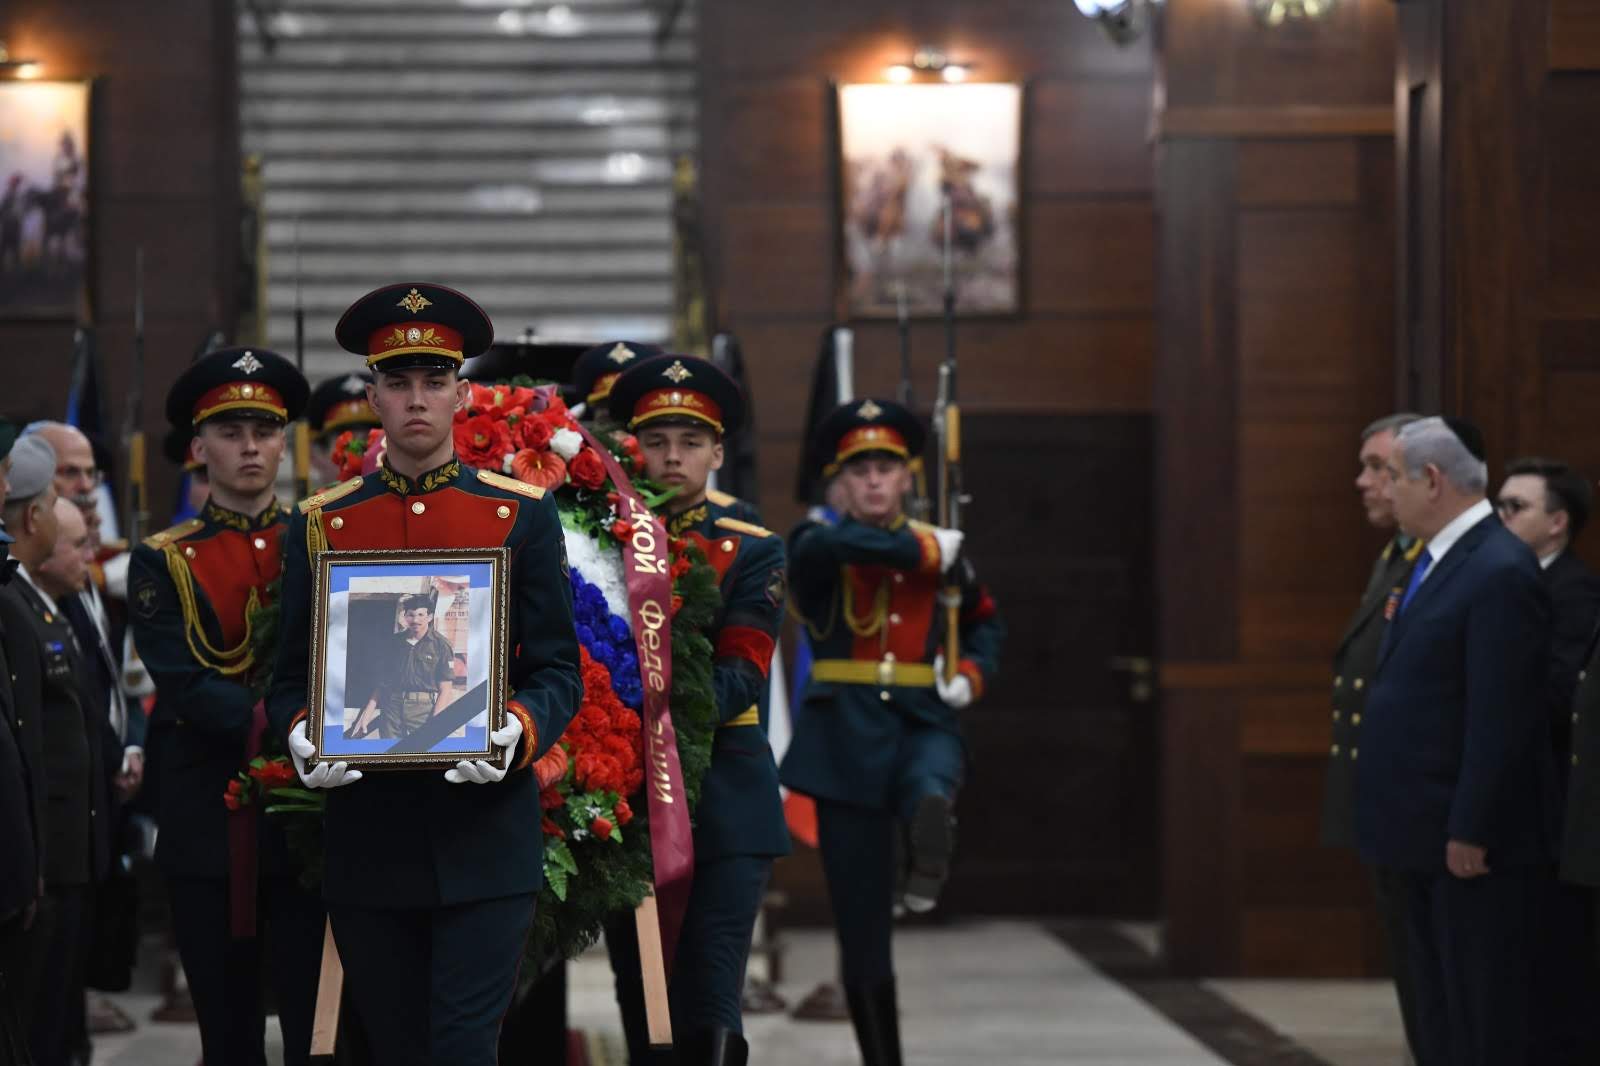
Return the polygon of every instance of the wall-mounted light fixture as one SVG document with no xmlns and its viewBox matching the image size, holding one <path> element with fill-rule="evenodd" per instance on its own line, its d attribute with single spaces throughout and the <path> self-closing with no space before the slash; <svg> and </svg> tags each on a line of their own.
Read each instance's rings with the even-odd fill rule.
<svg viewBox="0 0 1600 1066">
<path fill-rule="evenodd" d="M 29 79 L 37 77 L 42 69 L 42 64 L 37 59 L 13 57 L 9 52 L 4 42 L 0 40 L 0 75 L 9 75 L 22 79 Z"/>
<path fill-rule="evenodd" d="M 1291 22 L 1320 19 L 1328 16 L 1337 5 L 1337 0 L 1249 0 L 1250 7 L 1258 19 L 1269 26 L 1276 26 Z"/>
<path fill-rule="evenodd" d="M 923 45 L 914 52 L 909 63 L 896 63 L 885 68 L 884 75 L 888 81 L 899 84 L 908 83 L 920 77 L 936 76 L 948 83 L 957 83 L 965 81 L 971 72 L 972 64 L 953 62 L 943 50 L 932 46 Z"/>
<path fill-rule="evenodd" d="M 1151 14 L 1150 9 L 1163 0 L 1074 0 L 1075 5 L 1084 16 L 1094 20 L 1116 44 L 1125 45 L 1137 39 L 1148 25 Z"/>
</svg>

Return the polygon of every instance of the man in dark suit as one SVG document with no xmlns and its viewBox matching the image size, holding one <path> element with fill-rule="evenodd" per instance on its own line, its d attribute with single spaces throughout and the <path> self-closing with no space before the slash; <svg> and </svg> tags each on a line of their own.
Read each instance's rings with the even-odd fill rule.
<svg viewBox="0 0 1600 1066">
<path fill-rule="evenodd" d="M 1423 545 L 1415 538 L 1396 531 L 1393 506 L 1387 495 L 1387 466 L 1398 431 L 1421 416 L 1402 412 L 1375 421 L 1362 432 L 1358 457 L 1360 469 L 1355 484 L 1369 525 L 1394 534 L 1374 564 L 1361 600 L 1335 651 L 1333 666 L 1330 757 L 1325 782 L 1320 835 L 1325 846 L 1355 850 L 1356 846 L 1355 783 L 1360 747 L 1360 731 L 1372 677 L 1387 624 L 1383 609 L 1394 587 L 1403 587 Z M 1415 1047 L 1417 1040 L 1414 996 L 1404 954 L 1406 937 L 1394 899 L 1396 889 L 1377 878 L 1374 885 L 1388 943 L 1408 1046 Z"/>
<path fill-rule="evenodd" d="M 34 783 L 39 780 L 40 766 L 30 760 L 30 749 L 24 738 L 23 725 L 34 717 L 34 706 L 20 707 L 11 680 L 14 672 L 6 651 L 8 634 L 0 615 L 0 854 L 8 857 L 0 866 L 0 1048 L 26 1044 L 27 1013 L 22 1007 L 28 984 L 26 970 L 28 935 L 35 926 L 42 883 L 43 833 L 43 793 L 36 793 Z M 5 503 L 7 458 L 17 433 L 14 425 L 0 420 L 0 509 Z M 11 581 L 16 565 L 7 559 L 12 537 L 0 532 L 0 586 Z"/>
<path fill-rule="evenodd" d="M 1523 458 L 1510 464 L 1495 506 L 1506 528 L 1528 545 L 1538 559 L 1552 603 L 1552 635 L 1546 693 L 1555 764 L 1564 795 L 1571 760 L 1574 692 L 1600 616 L 1600 580 L 1569 548 L 1583 528 L 1592 509 L 1593 493 L 1588 483 L 1565 463 L 1543 458 Z M 1586 1016 L 1591 1004 L 1600 999 L 1600 972 L 1593 947 L 1595 937 L 1592 895 L 1587 889 L 1560 883 L 1552 876 L 1540 911 L 1542 923 L 1538 969 L 1540 1017 L 1534 1031 L 1539 1063 L 1591 1063 L 1600 1059 L 1600 1043 Z"/>
<path fill-rule="evenodd" d="M 37 988 L 29 1042 L 40 1066 L 68 1062 L 81 1050 L 85 955 L 93 887 L 105 874 L 109 859 L 107 797 L 102 762 L 101 729 L 78 686 L 84 667 L 71 628 L 56 599 L 40 585 L 40 573 L 57 549 L 63 513 L 77 514 L 67 505 L 61 508 L 51 480 L 56 459 L 45 441 L 29 436 L 13 447 L 11 486 L 4 511 L 7 528 L 16 539 L 11 552 L 21 563 L 17 577 L 0 595 L 13 596 L 23 609 L 15 613 L 31 630 L 43 665 L 38 716 L 41 722 L 45 787 L 45 878 L 49 928 L 32 942 L 30 966 Z"/>
<path fill-rule="evenodd" d="M 1547 717 L 1541 713 L 1549 655 L 1550 601 L 1534 555 L 1499 523 L 1487 498 L 1481 433 L 1462 420 L 1429 418 L 1402 428 L 1389 463 L 1389 493 L 1401 530 L 1425 542 L 1405 588 L 1385 603 L 1394 618 L 1384 639 L 1369 699 L 1357 781 L 1357 824 L 1361 855 L 1401 887 L 1399 904 L 1408 935 L 1407 954 L 1417 999 L 1420 1066 L 1515 1066 L 1529 1062 L 1536 913 L 1549 861 L 1554 793 Z"/>
</svg>

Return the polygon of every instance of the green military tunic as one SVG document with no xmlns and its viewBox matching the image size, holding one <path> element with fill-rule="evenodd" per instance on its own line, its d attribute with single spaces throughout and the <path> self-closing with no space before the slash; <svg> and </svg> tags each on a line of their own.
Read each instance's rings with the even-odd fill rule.
<svg viewBox="0 0 1600 1066">
<path fill-rule="evenodd" d="M 453 677 L 453 649 L 447 640 L 431 627 L 414 643 L 406 632 L 395 633 L 384 657 L 390 668 L 385 671 L 386 680 L 379 692 L 379 736 L 386 739 L 399 739 L 407 736 L 427 723 L 432 716 L 440 693 Z"/>
<path fill-rule="evenodd" d="M 1404 546 L 1398 537 L 1386 546 L 1375 564 L 1366 589 L 1335 654 L 1332 699 L 1332 734 L 1322 813 L 1321 836 L 1324 845 L 1354 849 L 1356 842 L 1354 790 L 1360 742 L 1360 730 L 1372 673 L 1376 667 L 1393 602 L 1397 606 L 1422 545 L 1418 540 Z"/>
</svg>

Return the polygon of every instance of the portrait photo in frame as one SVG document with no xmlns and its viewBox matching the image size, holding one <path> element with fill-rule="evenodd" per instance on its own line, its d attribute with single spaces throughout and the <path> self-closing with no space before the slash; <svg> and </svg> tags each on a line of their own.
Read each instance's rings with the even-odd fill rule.
<svg viewBox="0 0 1600 1066">
<path fill-rule="evenodd" d="M 845 271 L 845 299 L 850 317 L 888 317 L 898 315 L 902 298 L 911 317 L 942 314 L 945 283 L 945 192 L 951 198 L 951 271 L 957 314 L 1013 314 L 1021 311 L 1020 181 L 1023 117 L 1023 85 L 1010 83 L 965 83 L 961 84 L 845 84 L 837 87 L 841 176 L 841 234 Z"/>
<path fill-rule="evenodd" d="M 70 318 L 80 314 L 87 303 L 90 238 L 90 114 L 92 83 L 88 81 L 0 80 L 0 318 Z"/>
<path fill-rule="evenodd" d="M 499 758 L 488 736 L 503 725 L 507 672 L 507 548 L 322 552 L 313 568 L 314 584 L 308 734 L 317 751 L 310 761 L 337 760 L 362 769 L 449 767 L 462 760 Z"/>
</svg>

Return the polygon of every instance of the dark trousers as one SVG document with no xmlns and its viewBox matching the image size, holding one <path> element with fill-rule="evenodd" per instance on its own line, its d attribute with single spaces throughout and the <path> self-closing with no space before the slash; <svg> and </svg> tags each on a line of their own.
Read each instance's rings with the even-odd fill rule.
<svg viewBox="0 0 1600 1066">
<path fill-rule="evenodd" d="M 1591 887 L 1561 883 L 1552 869 L 1544 879 L 1539 909 L 1539 942 L 1535 970 L 1532 1059 L 1542 1066 L 1591 1066 L 1600 1061 L 1600 1035 L 1595 1032 L 1593 1013 L 1600 1005 L 1600 967 L 1596 960 L 1595 893 Z"/>
<path fill-rule="evenodd" d="M 840 950 L 841 981 L 848 987 L 874 987 L 893 976 L 891 945 L 895 883 L 896 836 L 900 831 L 899 821 L 890 812 L 818 799 L 817 806 L 819 843 Z"/>
<path fill-rule="evenodd" d="M 265 1061 L 263 964 L 269 967 L 277 1005 L 286 1066 L 301 1066 L 308 1062 L 323 939 L 324 911 L 320 901 L 290 877 L 262 877 L 257 896 L 257 937 L 237 940 L 230 935 L 228 885 L 225 880 L 174 876 L 167 883 L 178 950 L 197 1016 L 207 1066 L 261 1066 Z"/>
<path fill-rule="evenodd" d="M 1403 902 L 1405 894 L 1406 877 L 1391 870 L 1373 869 L 1372 874 L 1374 891 L 1384 932 L 1407 1044 L 1414 1059 L 1420 1042 L 1420 1032 L 1417 1016 L 1417 997 L 1411 964 L 1406 953 L 1408 938 Z"/>
<path fill-rule="evenodd" d="M 1397 888 L 1407 936 L 1406 949 L 1416 991 L 1419 1043 L 1415 1050 L 1419 1066 L 1538 1066 L 1530 1052 L 1533 977 L 1538 934 L 1537 909 L 1542 899 L 1543 877 L 1533 869 L 1504 869 L 1467 881 L 1445 873 L 1389 872 Z"/>
<path fill-rule="evenodd" d="M 330 903 L 329 912 L 351 995 L 371 1045 L 373 1060 L 386 1066 L 422 1066 L 448 1063 L 454 1066 L 495 1066 L 501 1023 L 513 995 L 534 910 L 534 895 L 522 895 L 430 909 L 389 910 Z"/>
<path fill-rule="evenodd" d="M 29 968 L 33 976 L 33 1004 L 29 1042 L 37 1066 L 67 1066 L 80 1049 L 83 1033 L 76 1021 L 81 1017 L 85 992 L 84 977 L 90 898 L 87 886 L 48 886 L 37 919 L 40 924 L 31 939 Z"/>
<path fill-rule="evenodd" d="M 669 985 L 670 1009 L 675 1045 L 679 1045 L 692 1034 L 719 1028 L 742 1034 L 742 993 L 754 927 L 771 869 L 769 857 L 729 856 L 696 865 L 684 922 L 677 943 Z M 635 1066 L 648 1061 L 649 1044 L 635 918 L 632 912 L 614 915 L 604 927 L 630 1061 Z"/>
<path fill-rule="evenodd" d="M 36 914 L 34 924 L 25 930 L 23 916 L 20 912 L 0 921 L 0 1066 L 26 1060 L 29 1040 L 28 1023 L 31 1010 L 32 984 L 28 968 L 28 957 L 31 933 L 38 928 Z"/>
</svg>

